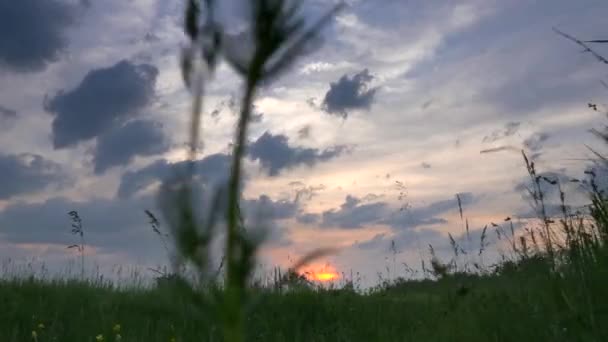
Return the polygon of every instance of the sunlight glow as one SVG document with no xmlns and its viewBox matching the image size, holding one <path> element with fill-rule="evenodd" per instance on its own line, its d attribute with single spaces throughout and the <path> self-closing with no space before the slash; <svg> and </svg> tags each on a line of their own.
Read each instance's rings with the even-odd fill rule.
<svg viewBox="0 0 608 342">
<path fill-rule="evenodd" d="M 330 265 L 325 265 L 321 267 L 314 267 L 303 270 L 301 274 L 305 276 L 308 280 L 312 281 L 321 282 L 329 282 L 337 280 L 340 278 L 340 275 L 334 267 Z"/>
</svg>

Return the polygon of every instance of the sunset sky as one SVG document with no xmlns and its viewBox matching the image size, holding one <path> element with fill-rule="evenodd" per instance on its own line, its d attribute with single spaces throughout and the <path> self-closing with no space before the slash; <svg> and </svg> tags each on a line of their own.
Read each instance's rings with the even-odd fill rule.
<svg viewBox="0 0 608 342">
<path fill-rule="evenodd" d="M 603 147 L 588 131 L 606 120 L 601 113 L 608 91 L 599 81 L 608 79 L 608 68 L 572 42 L 554 33 L 553 27 L 582 39 L 608 39 L 605 25 L 608 5 L 605 0 L 501 1 L 351 0 L 323 32 L 323 45 L 300 59 L 287 74 L 263 87 L 255 103 L 256 120 L 250 131 L 243 206 L 248 218 L 262 217 L 269 233 L 260 261 L 267 266 L 287 266 L 299 256 L 318 247 L 336 247 L 341 251 L 308 267 L 319 272 L 358 272 L 371 282 L 388 267 L 403 273 L 402 261 L 417 269 L 421 258 L 428 259 L 429 243 L 442 255 L 450 256 L 448 232 L 464 243 L 463 226 L 456 199 L 458 193 L 473 236 L 470 249 L 478 249 L 480 230 L 491 222 L 501 223 L 509 215 L 520 228 L 532 214 L 525 197 L 526 170 L 519 150 L 524 149 L 542 170 L 562 180 L 582 176 L 591 153 L 585 145 Z M 180 48 L 187 43 L 182 27 L 184 0 L 0 0 L 0 259 L 40 260 L 58 271 L 76 256 L 65 247 L 78 241 L 70 233 L 69 210 L 77 210 L 83 220 L 90 262 L 107 271 L 115 265 L 153 266 L 167 264 L 167 254 L 147 223 L 146 208 L 160 215 L 156 191 L 161 181 L 184 159 L 191 99 L 183 84 L 179 63 Z M 226 178 L 241 83 L 227 64 L 222 63 L 205 96 L 202 134 L 205 145 L 197 165 L 205 186 Z M 237 38 L 248 29 L 246 0 L 221 0 L 220 16 L 226 24 L 226 48 L 246 53 L 247 44 Z M 307 0 L 302 14 L 312 22 L 337 2 L 333 0 Z M 571 205 L 583 204 L 586 195 L 579 185 L 568 183 L 566 188 Z M 589 109 L 587 103 L 598 103 L 600 112 Z M 500 248 L 491 245 L 488 259 Z M 598 46 L 598 51 L 608 55 L 607 47 Z"/>
</svg>

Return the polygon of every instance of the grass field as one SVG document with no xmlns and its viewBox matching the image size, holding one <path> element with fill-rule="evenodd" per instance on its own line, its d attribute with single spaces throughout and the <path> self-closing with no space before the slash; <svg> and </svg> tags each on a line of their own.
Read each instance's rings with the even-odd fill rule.
<svg viewBox="0 0 608 342">
<path fill-rule="evenodd" d="M 245 314 L 246 340 L 253 341 L 605 341 L 608 337 L 608 327 L 605 323 L 608 318 L 608 276 L 605 259 L 582 270 L 566 268 L 562 274 L 550 273 L 543 260 L 529 259 L 503 273 L 483 276 L 457 274 L 447 275 L 438 281 L 395 281 L 360 294 L 347 288 L 326 289 L 302 287 L 290 290 L 250 289 L 250 305 Z M 0 282 L 0 341 L 212 341 L 222 340 L 218 311 L 201 309 L 185 292 L 172 286 L 120 289 L 99 282 L 16 280 Z"/>
</svg>

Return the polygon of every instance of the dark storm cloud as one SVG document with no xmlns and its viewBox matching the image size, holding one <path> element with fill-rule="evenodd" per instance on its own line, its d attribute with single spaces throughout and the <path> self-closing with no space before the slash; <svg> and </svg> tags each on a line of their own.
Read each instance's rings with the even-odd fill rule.
<svg viewBox="0 0 608 342">
<path fill-rule="evenodd" d="M 321 107 L 329 114 L 336 115 L 346 118 L 351 110 L 369 110 L 374 102 L 378 88 L 369 88 L 369 83 L 375 78 L 366 69 L 351 77 L 347 75 L 343 75 L 339 81 L 330 84 L 330 89 L 326 94 Z"/>
<path fill-rule="evenodd" d="M 250 145 L 248 152 L 249 157 L 254 161 L 259 160 L 263 168 L 267 169 L 270 176 L 277 176 L 281 171 L 302 165 L 313 166 L 317 163 L 327 161 L 337 157 L 344 153 L 348 149 L 344 146 L 337 146 L 320 151 L 319 149 L 310 148 L 294 147 L 289 146 L 289 139 L 284 135 L 273 135 L 266 131 L 257 141 Z"/>
<path fill-rule="evenodd" d="M 167 151 L 170 146 L 168 139 L 163 133 L 161 125 L 156 122 L 144 120 L 137 120 L 128 123 L 124 126 L 101 135 L 98 139 L 96 148 L 94 152 L 94 169 L 95 173 L 100 174 L 104 172 L 108 169 L 115 166 L 123 166 L 128 164 L 137 156 L 149 156 L 159 154 Z"/>
<path fill-rule="evenodd" d="M 77 8 L 62 1 L 54 0 L 21 0 L 15 1 L 5 0 L 0 2 L 0 68 L 4 67 L 19 72 L 31 72 L 43 70 L 49 63 L 57 61 L 67 46 L 66 31 L 74 23 Z"/>
<path fill-rule="evenodd" d="M 494 142 L 502 139 L 508 137 L 512 136 L 517 133 L 519 129 L 521 124 L 518 122 L 510 122 L 505 124 L 504 128 L 497 130 L 493 131 L 492 133 L 488 135 L 483 138 L 482 142 L 487 143 Z"/>
<path fill-rule="evenodd" d="M 118 198 L 128 198 L 140 191 L 155 183 L 166 181 L 177 173 L 185 171 L 188 165 L 188 161 L 173 163 L 163 159 L 155 162 L 139 170 L 127 172 L 122 176 L 118 192 Z M 224 154 L 213 154 L 195 162 L 195 169 L 198 176 L 203 183 L 220 179 L 225 179 L 229 173 L 231 160 L 229 155 Z"/>
<path fill-rule="evenodd" d="M 65 185 L 66 177 L 60 165 L 46 159 L 39 155 L 31 154 L 21 154 L 17 155 L 13 154 L 6 155 L 0 153 L 0 200 L 5 200 L 19 195 L 35 193 L 43 190 L 51 185 L 60 186 Z"/>
<path fill-rule="evenodd" d="M 345 201 L 339 209 L 334 209 L 323 212 L 322 217 L 322 225 L 328 227 L 338 227 L 346 229 L 358 229 L 370 224 L 383 225 L 389 226 L 395 230 L 399 230 L 414 228 L 420 226 L 446 223 L 447 221 L 439 216 L 450 211 L 458 212 L 458 204 L 455 199 L 440 201 L 432 203 L 426 206 L 400 211 L 394 210 L 388 203 L 384 202 L 364 203 L 361 199 L 348 195 Z M 469 193 L 460 194 L 462 206 L 470 204 L 474 201 L 473 195 Z"/>
<path fill-rule="evenodd" d="M 53 144 L 56 149 L 69 147 L 98 136 L 113 128 L 118 126 L 139 113 L 155 98 L 155 84 L 158 73 L 157 67 L 147 64 L 136 65 L 124 59 L 113 66 L 106 68 L 95 69 L 89 72 L 75 89 L 66 92 L 62 91 L 50 99 L 45 99 L 45 109 L 55 116 L 52 124 Z"/>
</svg>

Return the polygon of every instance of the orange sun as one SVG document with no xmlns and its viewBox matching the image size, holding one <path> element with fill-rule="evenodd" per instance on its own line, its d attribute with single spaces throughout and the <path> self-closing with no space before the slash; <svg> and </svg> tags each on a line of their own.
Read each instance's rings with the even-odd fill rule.
<svg viewBox="0 0 608 342">
<path fill-rule="evenodd" d="M 330 282 L 336 280 L 340 278 L 340 276 L 336 269 L 328 264 L 321 267 L 310 267 L 302 270 L 301 274 L 305 276 L 308 280 L 312 281 L 323 282 Z"/>
</svg>

